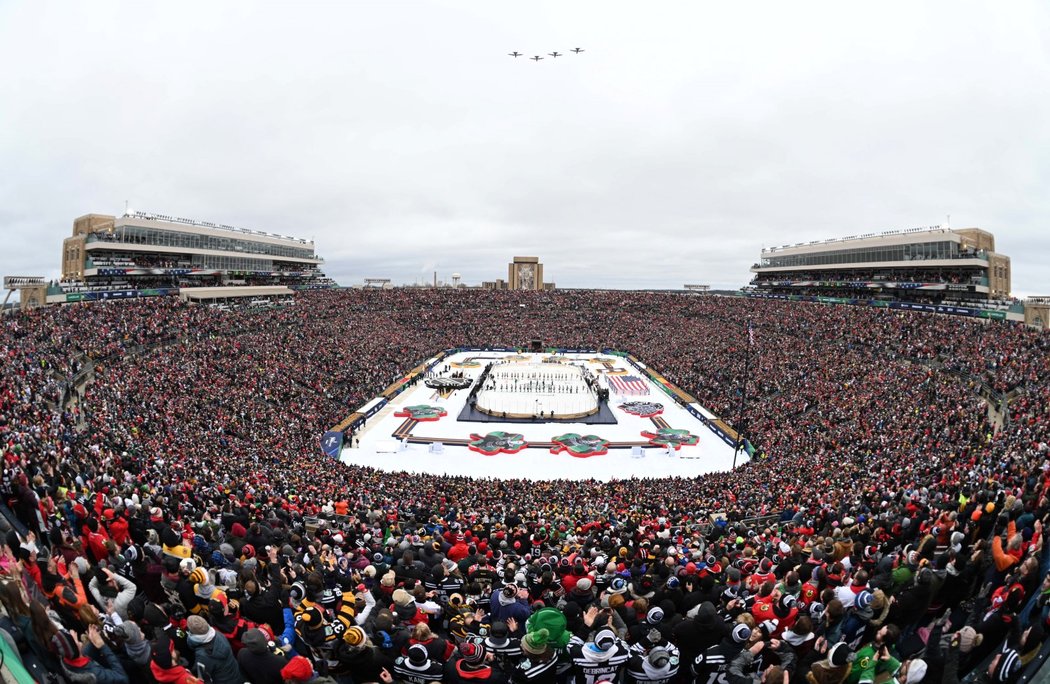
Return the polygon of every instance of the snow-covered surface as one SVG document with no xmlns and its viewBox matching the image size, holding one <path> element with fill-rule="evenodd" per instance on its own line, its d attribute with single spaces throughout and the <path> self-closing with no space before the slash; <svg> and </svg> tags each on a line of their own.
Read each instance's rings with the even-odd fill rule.
<svg viewBox="0 0 1050 684">
<path fill-rule="evenodd" d="M 457 418 L 471 389 L 454 391 L 446 400 L 420 382 L 401 394 L 368 421 L 354 437 L 360 440 L 360 447 L 348 446 L 342 451 L 341 461 L 388 470 L 499 478 L 552 479 L 556 478 L 605 480 L 638 477 L 694 476 L 703 473 L 728 470 L 732 467 L 733 449 L 626 360 L 618 357 L 602 356 L 615 369 L 645 378 L 651 389 L 648 397 L 629 397 L 625 400 L 658 401 L 665 408 L 660 416 L 671 428 L 685 429 L 699 437 L 699 444 L 683 446 L 671 456 L 664 447 L 644 447 L 641 456 L 632 455 L 632 448 L 610 449 L 607 454 L 580 458 L 565 452 L 553 455 L 548 447 L 528 447 L 514 454 L 503 453 L 487 456 L 443 440 L 469 440 L 472 434 L 484 435 L 496 431 L 522 434 L 527 442 L 550 442 L 553 437 L 568 433 L 593 434 L 614 443 L 647 442 L 640 432 L 657 430 L 652 420 L 627 413 L 618 407 L 624 400 L 612 395 L 609 404 L 618 421 L 618 425 L 592 425 L 557 423 L 458 422 Z M 415 424 L 411 437 L 436 438 L 443 441 L 443 453 L 433 454 L 428 444 L 408 444 L 394 453 L 388 453 L 394 441 L 393 434 L 407 419 L 392 415 L 409 405 L 441 406 L 448 414 L 436 421 Z M 501 352 L 463 352 L 444 359 L 433 371 L 443 375 L 459 372 L 476 379 L 489 361 L 515 355 Z M 594 361 L 596 354 L 564 354 L 570 363 L 585 363 L 588 369 L 601 377 L 607 367 Z M 478 357 L 480 365 L 473 368 L 445 368 Z M 524 354 L 527 362 L 541 362 L 548 357 L 544 354 Z M 738 463 L 747 459 L 741 451 Z"/>
</svg>

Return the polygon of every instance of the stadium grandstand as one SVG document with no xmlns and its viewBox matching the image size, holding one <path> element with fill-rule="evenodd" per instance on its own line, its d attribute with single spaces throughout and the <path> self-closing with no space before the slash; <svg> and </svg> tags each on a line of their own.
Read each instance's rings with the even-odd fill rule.
<svg viewBox="0 0 1050 684">
<path fill-rule="evenodd" d="M 175 294 L 199 300 L 208 299 L 221 303 L 243 299 L 247 301 L 289 296 L 292 290 L 334 286 L 320 269 L 324 261 L 315 252 L 313 241 L 220 224 L 151 213 L 129 211 L 119 217 L 90 213 L 73 220 L 73 235 L 63 241 L 61 279 L 48 288 L 48 303 L 58 303 Z M 194 288 L 207 288 L 197 294 Z"/>
<path fill-rule="evenodd" d="M 298 290 L 293 307 L 223 310 L 168 296 L 16 311 L 0 320 L 0 455 L 3 459 L 0 646 L 8 676 L 45 682 L 434 682 L 792 684 L 1024 682 L 1038 675 L 1045 656 L 1049 590 L 1046 529 L 1050 509 L 1050 334 L 1008 322 L 878 308 L 752 298 L 621 291 L 509 291 L 439 288 Z M 690 477 L 575 481 L 559 477 L 559 456 L 538 450 L 534 478 L 479 478 L 403 472 L 343 463 L 322 453 L 319 439 L 356 407 L 401 392 L 409 368 L 423 366 L 443 349 L 525 346 L 537 339 L 546 347 L 628 351 L 717 414 L 735 419 L 748 349 L 751 370 L 747 424 L 756 455 L 734 470 Z"/>
<path fill-rule="evenodd" d="M 762 249 L 760 261 L 751 268 L 754 275 L 751 285 L 760 293 L 776 295 L 802 295 L 889 301 L 910 301 L 1007 310 L 1016 303 L 1010 299 L 1011 278 L 1009 257 L 995 252 L 994 235 L 978 228 L 954 229 L 940 226 L 867 234 Z M 1019 306 L 1013 306 L 1017 313 L 1024 310 Z"/>
</svg>

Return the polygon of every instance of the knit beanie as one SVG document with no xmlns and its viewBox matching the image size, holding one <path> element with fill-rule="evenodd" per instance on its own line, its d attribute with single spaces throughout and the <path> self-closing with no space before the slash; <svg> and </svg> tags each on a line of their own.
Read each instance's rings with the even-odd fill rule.
<svg viewBox="0 0 1050 684">
<path fill-rule="evenodd" d="M 192 615 L 187 618 L 187 630 L 190 634 L 200 636 L 206 634 L 209 630 L 210 627 L 205 619 L 198 615 Z"/>
<path fill-rule="evenodd" d="M 905 684 L 918 684 L 923 681 L 928 669 L 927 664 L 923 659 L 914 659 L 909 664 L 907 672 Z"/>
<path fill-rule="evenodd" d="M 68 631 L 60 630 L 55 633 L 51 640 L 52 649 L 60 658 L 66 661 L 71 661 L 79 656 L 79 650 L 76 641 Z"/>
<path fill-rule="evenodd" d="M 526 623 L 526 631 L 531 632 L 541 628 L 546 629 L 548 633 L 547 641 L 554 649 L 562 649 L 567 645 L 572 635 L 566 628 L 567 624 L 565 615 L 557 609 L 548 607 L 540 610 L 530 616 Z"/>
<path fill-rule="evenodd" d="M 398 589 L 393 592 L 392 597 L 394 603 L 398 606 L 404 607 L 412 605 L 414 602 L 413 596 L 403 589 Z"/>
<path fill-rule="evenodd" d="M 355 625 L 348 628 L 343 635 L 343 639 L 347 645 L 355 649 L 364 646 L 366 641 L 366 635 L 364 631 L 361 627 Z"/>
<path fill-rule="evenodd" d="M 312 678 L 314 673 L 313 667 L 309 659 L 297 655 L 290 660 L 280 671 L 281 677 L 286 681 L 306 681 Z"/>
<path fill-rule="evenodd" d="M 165 670 L 172 668 L 175 663 L 172 652 L 173 648 L 171 643 L 166 633 L 162 631 L 156 643 L 156 647 L 153 649 L 152 660 L 156 667 Z"/>
<path fill-rule="evenodd" d="M 603 652 L 610 649 L 615 643 L 616 637 L 612 630 L 606 628 L 598 631 L 594 638 L 594 647 Z"/>
<path fill-rule="evenodd" d="M 967 654 L 975 648 L 980 645 L 983 640 L 983 636 L 977 633 L 975 629 L 971 626 L 966 626 L 959 630 L 957 636 L 960 653 Z"/>
<path fill-rule="evenodd" d="M 549 638 L 549 633 L 547 629 L 541 627 L 527 633 L 522 639 L 520 643 L 522 650 L 533 655 L 539 655 L 545 652 L 547 649 Z"/>
<path fill-rule="evenodd" d="M 472 665 L 481 665 L 485 660 L 486 650 L 482 642 L 471 642 L 467 641 L 460 644 L 458 648 L 460 655 L 465 662 Z"/>
<path fill-rule="evenodd" d="M 847 665 L 849 661 L 850 649 L 846 643 L 842 642 L 838 642 L 829 649 L 827 658 L 832 667 L 837 668 L 843 667 Z"/>
<path fill-rule="evenodd" d="M 158 605 L 152 602 L 147 604 L 143 612 L 143 624 L 150 627 L 159 628 L 165 627 L 170 623 L 170 619 Z"/>
<path fill-rule="evenodd" d="M 654 668 L 661 669 L 668 665 L 671 659 L 670 653 L 665 649 L 661 647 L 657 647 L 652 649 L 651 649 L 647 657 L 649 662 Z"/>
<path fill-rule="evenodd" d="M 421 668 L 429 659 L 429 655 L 426 647 L 419 643 L 410 645 L 406 653 L 410 664 Z"/>
</svg>

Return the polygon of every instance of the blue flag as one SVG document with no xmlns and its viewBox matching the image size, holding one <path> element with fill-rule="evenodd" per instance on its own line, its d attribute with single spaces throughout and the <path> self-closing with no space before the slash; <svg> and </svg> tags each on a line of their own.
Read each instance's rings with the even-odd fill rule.
<svg viewBox="0 0 1050 684">
<path fill-rule="evenodd" d="M 321 441 L 321 448 L 323 453 L 338 460 L 342 448 L 344 436 L 341 431 L 329 431 L 323 434 Z"/>
</svg>

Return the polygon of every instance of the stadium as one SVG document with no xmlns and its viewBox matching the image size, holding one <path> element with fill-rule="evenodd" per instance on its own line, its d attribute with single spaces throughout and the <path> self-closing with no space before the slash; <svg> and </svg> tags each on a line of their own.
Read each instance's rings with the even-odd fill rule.
<svg viewBox="0 0 1050 684">
<path fill-rule="evenodd" d="M 27 605 L 49 605 L 67 628 L 135 622 L 136 628 L 105 628 L 127 669 L 135 672 L 134 645 L 148 643 L 155 657 L 140 672 L 166 670 L 157 648 L 192 654 L 201 636 L 223 633 L 247 673 L 258 631 L 332 675 L 367 681 L 384 668 L 408 682 L 419 667 L 441 676 L 478 648 L 495 654 L 493 671 L 511 671 L 522 662 L 538 681 L 555 681 L 549 668 L 591 667 L 574 644 L 596 638 L 595 611 L 603 611 L 624 666 L 643 671 L 657 661 L 683 681 L 721 671 L 702 656 L 767 644 L 770 660 L 801 674 L 826 663 L 833 638 L 862 653 L 869 643 L 892 648 L 893 660 L 977 672 L 1016 640 L 1017 620 L 1042 628 L 1050 361 L 1047 334 L 1015 324 L 873 307 L 674 293 L 393 288 L 297 290 L 294 306 L 221 308 L 164 296 L 40 308 L 4 317 L 3 424 L 9 574 L 29 598 L 5 595 L 7 614 L 33 616 Z M 647 447 L 638 458 L 579 439 L 589 458 L 551 454 L 551 446 L 455 459 L 454 418 L 469 407 L 466 382 L 480 382 L 476 409 L 489 391 L 554 368 L 559 382 L 594 382 L 603 392 L 628 371 L 648 379 L 645 396 L 610 396 L 607 404 L 660 400 L 667 423 L 694 418 L 699 444 L 728 446 L 736 440 L 745 354 L 751 357 L 746 414 L 748 453 L 733 470 L 719 453 Z M 466 422 L 459 433 L 514 427 L 530 441 L 582 430 L 556 423 L 556 405 L 508 425 L 499 403 L 487 407 L 493 424 Z M 336 429 L 346 439 L 341 462 L 319 449 L 321 436 Z M 391 436 L 407 421 L 433 443 L 404 446 Z M 30 667 L 61 669 L 60 656 L 45 648 Z M 937 650 L 941 633 L 983 640 Z M 587 420 L 578 406 L 565 404 L 569 421 Z M 652 329 L 676 330 L 675 338 L 651 336 Z M 403 311 L 429 311 L 426 322 Z M 599 437 L 608 425 L 584 426 Z"/>
<path fill-rule="evenodd" d="M 915 3 L 477 2 L 59 3 L 0 2 L 2 149 L 0 276 L 0 684 L 1042 684 L 1050 675 L 1050 293 L 1047 288 L 1050 89 L 1030 86 L 1047 80 L 1047 3 Z"/>
</svg>

